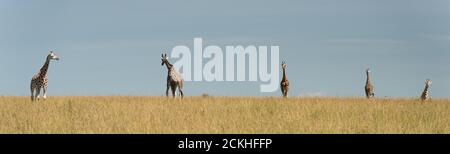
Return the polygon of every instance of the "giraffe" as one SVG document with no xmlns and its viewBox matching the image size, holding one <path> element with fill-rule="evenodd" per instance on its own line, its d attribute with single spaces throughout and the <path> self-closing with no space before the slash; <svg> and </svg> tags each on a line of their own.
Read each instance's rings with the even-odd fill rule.
<svg viewBox="0 0 450 154">
<path fill-rule="evenodd" d="M 288 97 L 289 85 L 289 81 L 287 80 L 286 73 L 286 64 L 283 60 L 282 65 L 283 76 L 280 84 L 281 90 L 283 97 L 287 98 Z"/>
<path fill-rule="evenodd" d="M 423 101 L 425 101 L 429 99 L 429 86 L 431 85 L 432 81 L 430 79 L 426 79 L 425 83 L 425 87 L 423 91 L 420 99 Z"/>
<path fill-rule="evenodd" d="M 179 93 L 182 99 L 183 97 L 183 93 L 182 88 L 183 82 L 181 76 L 174 68 L 172 64 L 168 61 L 167 54 L 162 54 L 161 57 L 162 55 L 161 62 L 162 60 L 161 66 L 163 66 L 165 64 L 167 67 L 168 73 L 167 77 L 167 81 L 166 86 L 167 84 L 166 91 L 166 97 L 168 97 L 168 93 L 169 89 L 170 88 L 172 92 L 172 96 L 175 97 L 175 92 L 178 87 Z"/>
<path fill-rule="evenodd" d="M 367 98 L 371 98 L 374 97 L 374 93 L 373 90 L 374 92 L 373 88 L 374 89 L 372 84 L 370 80 L 370 75 L 369 73 L 371 72 L 370 69 L 367 69 L 366 72 L 367 78 L 365 86 L 365 93 Z"/>
<path fill-rule="evenodd" d="M 50 52 L 46 58 L 46 60 L 44 64 L 38 72 L 32 77 L 30 86 L 31 94 L 31 100 L 33 101 L 37 99 L 38 101 L 40 97 L 40 95 L 39 97 L 41 88 L 43 89 L 43 97 L 44 101 L 46 99 L 46 95 L 48 80 L 47 71 L 51 60 L 59 60 L 59 57 L 52 51 L 50 51 Z M 34 91 L 36 91 L 36 95 L 34 95 Z"/>
</svg>

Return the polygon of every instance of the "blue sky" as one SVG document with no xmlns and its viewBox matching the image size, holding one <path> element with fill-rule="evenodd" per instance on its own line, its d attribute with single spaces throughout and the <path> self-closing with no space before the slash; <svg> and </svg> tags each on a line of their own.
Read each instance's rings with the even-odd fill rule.
<svg viewBox="0 0 450 154">
<path fill-rule="evenodd" d="M 148 1 L 61 1 L 53 0 L 31 1 L 1 0 L 0 5 L 0 73 L 0 95 L 29 95 L 29 83 L 31 78 L 43 64 L 49 50 L 54 50 L 62 60 L 51 64 L 49 71 L 49 95 L 143 95 L 162 96 L 165 92 L 166 69 L 160 65 L 160 54 L 179 45 L 186 45 L 192 48 L 193 37 L 203 37 L 203 46 L 216 45 L 223 47 L 227 45 L 280 45 L 280 60 L 287 60 L 288 67 L 287 74 L 291 84 L 290 96 L 318 95 L 329 96 L 362 96 L 365 79 L 364 69 L 371 67 L 376 97 L 418 97 L 423 89 L 425 79 L 430 78 L 433 82 L 430 95 L 435 98 L 450 98 L 450 1 L 440 0 L 330 0 L 260 1 L 256 0 L 242 1 L 235 0 L 219 1 L 200 0 L 186 1 L 182 0 Z M 280 96 L 281 92 L 267 93 L 259 93 L 259 82 L 187 82 L 184 87 L 185 95 L 193 96 L 208 93 L 212 95 L 239 96 Z"/>
</svg>

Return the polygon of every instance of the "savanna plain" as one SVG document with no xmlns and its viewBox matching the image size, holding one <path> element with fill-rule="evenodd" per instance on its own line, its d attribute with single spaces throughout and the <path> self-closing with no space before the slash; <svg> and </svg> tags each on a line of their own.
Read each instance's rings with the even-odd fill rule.
<svg viewBox="0 0 450 154">
<path fill-rule="evenodd" d="M 205 133 L 218 134 L 226 133 L 247 134 L 308 134 L 312 133 L 341 134 L 391 134 L 395 133 L 418 134 L 450 134 L 450 99 L 434 99 L 430 101 L 424 102 L 411 98 L 383 98 L 367 99 L 363 98 L 315 97 L 288 98 L 268 97 L 220 97 L 206 96 L 178 98 L 155 97 L 147 96 L 66 96 L 50 97 L 45 100 L 32 102 L 29 97 L 0 96 L 0 133 L 25 134 L 46 134 L 50 133 L 65 134 L 90 134 L 94 133 L 107 134 L 123 133 L 128 134 L 187 134 L 201 134 Z"/>
</svg>

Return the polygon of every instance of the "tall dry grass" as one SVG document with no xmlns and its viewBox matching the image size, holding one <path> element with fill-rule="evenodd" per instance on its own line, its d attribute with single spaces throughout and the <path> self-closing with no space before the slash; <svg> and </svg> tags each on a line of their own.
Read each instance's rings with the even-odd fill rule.
<svg viewBox="0 0 450 154">
<path fill-rule="evenodd" d="M 287 99 L 267 97 L 263 98 L 235 97 L 186 97 L 182 100 L 176 99 L 168 99 L 164 97 L 140 97 L 122 96 L 88 97 L 50 97 L 47 101 L 31 102 L 28 97 L 13 97 L 5 96 L 0 98 L 0 133 L 297 133 L 446 133 L 450 133 L 450 100 L 443 99 L 425 103 L 411 99 L 379 99 L 367 100 L 363 98 L 293 98 Z"/>
</svg>

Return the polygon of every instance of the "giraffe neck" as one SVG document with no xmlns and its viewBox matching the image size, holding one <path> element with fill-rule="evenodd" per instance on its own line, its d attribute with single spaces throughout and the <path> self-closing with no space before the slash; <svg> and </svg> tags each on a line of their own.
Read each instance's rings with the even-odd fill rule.
<svg viewBox="0 0 450 154">
<path fill-rule="evenodd" d="M 286 72 L 284 67 L 283 69 L 283 75 L 282 79 L 283 81 L 287 80 L 286 76 Z"/>
<path fill-rule="evenodd" d="M 369 72 L 366 72 L 367 77 L 366 84 L 370 84 L 370 76 Z"/>
<path fill-rule="evenodd" d="M 173 67 L 172 63 L 171 65 L 168 61 L 165 63 L 168 70 L 168 74 L 170 74 L 172 71 Z"/>
<path fill-rule="evenodd" d="M 424 89 L 423 93 L 427 93 L 428 92 L 429 86 L 430 85 L 426 84 Z"/>
<path fill-rule="evenodd" d="M 49 68 L 50 59 L 47 58 L 46 61 L 42 67 L 41 66 L 40 72 L 40 76 L 45 76 L 47 74 L 48 66 Z"/>
</svg>

